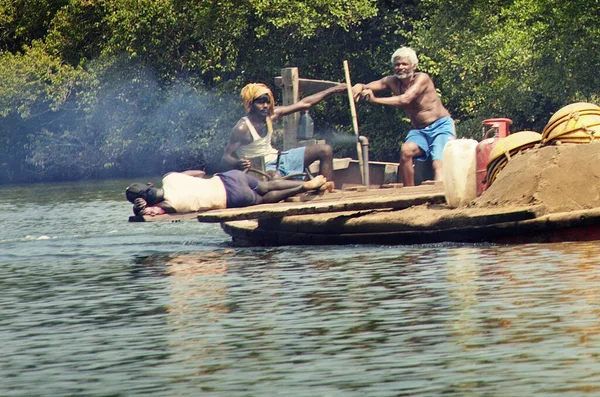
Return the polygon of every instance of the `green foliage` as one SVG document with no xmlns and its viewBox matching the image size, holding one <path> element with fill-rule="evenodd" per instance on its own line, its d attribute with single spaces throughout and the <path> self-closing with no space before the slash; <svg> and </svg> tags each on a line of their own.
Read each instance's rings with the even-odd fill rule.
<svg viewBox="0 0 600 397">
<path fill-rule="evenodd" d="M 252 57 L 259 59 L 263 63 L 268 59 L 258 53 L 263 48 L 267 54 L 271 49 L 263 40 L 280 47 L 282 43 L 288 48 L 300 40 L 316 36 L 318 29 L 342 28 L 346 30 L 362 19 L 373 16 L 377 10 L 370 0 L 360 0 L 349 3 L 341 0 L 301 1 L 297 0 L 244 2 L 225 0 L 195 4 L 183 1 L 147 0 L 143 1 L 115 0 L 107 3 L 107 12 L 104 20 L 110 35 L 102 54 L 113 56 L 125 53 L 132 59 L 151 67 L 159 73 L 161 78 L 175 78 L 183 74 L 194 74 L 200 77 L 204 84 L 211 85 L 222 82 L 224 78 L 230 79 L 232 74 L 238 73 L 241 66 L 239 60 L 247 49 L 252 52 Z M 278 67 L 286 66 L 279 63 Z"/>
<path fill-rule="evenodd" d="M 376 16 L 377 10 L 372 1 L 366 0 L 349 2 L 345 0 L 313 0 L 309 1 L 287 0 L 257 0 L 252 3 L 255 15 L 262 21 L 255 29 L 256 37 L 261 38 L 267 36 L 271 29 L 278 31 L 284 31 L 289 35 L 293 35 L 301 37 L 311 37 L 315 35 L 318 29 L 328 29 L 337 25 L 346 31 L 360 20 Z"/>
<path fill-rule="evenodd" d="M 595 20 L 600 10 L 599 4 L 581 1 L 563 2 L 544 0 L 532 2 L 524 0 L 510 1 L 502 0 L 469 2 L 469 3 L 429 0 L 426 6 L 429 13 L 428 26 L 421 26 L 419 45 L 431 58 L 438 59 L 438 85 L 445 94 L 454 113 L 463 118 L 509 117 L 515 120 L 515 128 L 541 130 L 551 115 L 562 106 L 577 100 L 592 100 L 600 82 L 595 66 L 600 59 L 596 47 L 600 32 Z"/>
<path fill-rule="evenodd" d="M 0 51 L 19 51 L 25 46 L 30 45 L 34 40 L 43 39 L 47 33 L 52 21 L 54 15 L 60 8 L 69 3 L 69 0 L 6 0 L 0 3 Z"/>
<path fill-rule="evenodd" d="M 59 109 L 73 92 L 81 75 L 81 71 L 62 63 L 60 58 L 47 53 L 43 44 L 37 41 L 30 47 L 25 47 L 25 52 L 13 54 L 6 52 L 0 54 L 0 101 L 0 115 L 6 116 L 11 112 L 16 112 L 24 118 L 30 117 L 33 113 Z"/>
<path fill-rule="evenodd" d="M 525 129 L 541 130 L 552 113 L 573 101 L 598 102 L 600 29 L 596 22 L 600 3 L 580 0 L 558 3 L 552 0 L 477 0 L 469 2 L 450 0 L 255 0 L 251 1 L 219 0 L 196 2 L 180 0 L 7 0 L 0 5 L 0 182 L 135 175 L 189 168 L 210 168 L 218 161 L 235 121 L 244 113 L 237 94 L 247 82 L 266 82 L 278 97 L 280 91 L 272 83 L 283 67 L 297 66 L 301 77 L 344 82 L 343 60 L 349 61 L 352 82 L 369 82 L 391 73 L 390 54 L 401 45 L 409 45 L 419 52 L 419 68 L 432 76 L 444 103 L 456 119 L 459 136 L 481 138 L 481 120 L 492 117 L 512 117 L 513 131 Z M 411 126 L 402 110 L 358 102 L 359 133 L 369 138 L 371 160 L 397 161 L 402 142 Z M 337 156 L 355 156 L 355 142 L 347 96 L 331 97 L 311 110 L 318 136 L 332 143 Z"/>
<path fill-rule="evenodd" d="M 11 162 L 2 162 L 7 180 L 98 177 L 127 172 L 152 172 L 209 166 L 219 158 L 233 125 L 242 112 L 237 95 L 241 86 L 249 80 L 271 79 L 285 63 L 283 57 L 270 57 L 269 43 L 274 53 L 281 54 L 332 28 L 346 30 L 378 11 L 371 0 L 362 0 L 347 4 L 341 1 L 240 2 L 228 0 L 196 3 L 177 0 L 97 0 L 31 1 L 22 0 L 0 6 L 1 42 L 5 52 L 0 54 L 0 115 L 11 124 L 0 130 L 0 139 L 6 155 L 11 154 Z M 244 69 L 253 72 L 245 78 Z"/>
<path fill-rule="evenodd" d="M 109 28 L 105 21 L 106 10 L 103 0 L 71 0 L 68 5 L 58 10 L 52 19 L 52 28 L 45 37 L 45 42 L 48 48 L 48 52 L 60 57 L 65 62 L 74 66 L 85 65 L 87 61 L 96 59 L 101 53 L 109 34 Z"/>
</svg>

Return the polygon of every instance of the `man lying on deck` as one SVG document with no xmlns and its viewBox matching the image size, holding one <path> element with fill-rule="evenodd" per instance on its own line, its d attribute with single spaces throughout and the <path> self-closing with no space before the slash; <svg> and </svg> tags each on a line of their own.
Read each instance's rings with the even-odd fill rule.
<svg viewBox="0 0 600 397">
<path fill-rule="evenodd" d="M 333 191 L 333 182 L 328 182 L 324 176 L 318 176 L 308 182 L 280 179 L 268 181 L 261 181 L 239 170 L 233 170 L 216 174 L 210 178 L 204 178 L 204 171 L 189 170 L 180 173 L 174 172 L 166 174 L 162 180 L 162 188 L 158 188 L 151 184 L 132 183 L 126 190 L 127 200 L 134 204 L 133 211 L 135 215 L 159 215 L 167 213 L 186 213 L 217 209 L 243 207 L 264 203 L 275 203 L 297 194 L 320 188 L 326 190 Z"/>
<path fill-rule="evenodd" d="M 293 104 L 284 106 L 274 106 L 274 99 L 271 90 L 265 85 L 261 83 L 251 83 L 242 88 L 241 95 L 247 115 L 238 121 L 231 132 L 230 139 L 222 157 L 222 163 L 226 169 L 232 169 L 245 170 L 251 167 L 250 158 L 260 157 L 264 158 L 265 170 L 274 172 L 276 168 L 281 176 L 301 173 L 314 162 L 319 160 L 319 173 L 325 176 L 328 180 L 333 181 L 333 151 L 330 145 L 320 144 L 295 148 L 282 152 L 278 158 L 278 150 L 272 147 L 273 123 L 281 117 L 297 112 L 307 110 L 332 94 L 338 94 L 346 91 L 346 84 L 340 84 L 308 96 Z"/>
</svg>

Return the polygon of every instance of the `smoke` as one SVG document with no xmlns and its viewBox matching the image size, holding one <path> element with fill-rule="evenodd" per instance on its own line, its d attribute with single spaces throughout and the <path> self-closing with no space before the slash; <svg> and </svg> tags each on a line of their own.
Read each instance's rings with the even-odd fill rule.
<svg viewBox="0 0 600 397">
<path fill-rule="evenodd" d="M 234 94 L 226 95 L 197 86 L 191 82 L 181 79 L 168 84 L 161 83 L 151 70 L 141 67 L 136 69 L 128 64 L 114 66 L 96 75 L 98 84 L 87 91 L 81 91 L 77 97 L 59 111 L 61 122 L 38 127 L 37 138 L 32 146 L 32 152 L 29 157 L 42 174 L 60 179 L 72 179 L 93 177 L 149 175 L 192 168 L 201 169 L 223 149 L 232 127 L 243 110 L 237 102 Z"/>
<path fill-rule="evenodd" d="M 244 112 L 237 92 L 231 89 L 231 82 L 210 90 L 192 76 L 166 81 L 144 65 L 132 64 L 131 60 L 124 58 L 103 64 L 99 61 L 91 62 L 72 94 L 56 110 L 51 110 L 42 97 L 29 118 L 15 117 L 15 113 L 3 118 L 6 139 L 19 139 L 20 152 L 12 150 L 12 157 L 2 161 L 0 172 L 14 181 L 39 181 L 156 175 L 171 171 L 182 171 L 186 169 L 205 169 L 209 172 L 216 168 L 234 125 Z M 356 143 L 356 135 L 329 129 L 316 130 L 317 135 L 326 140 L 337 150 L 350 152 Z M 13 121 L 9 128 L 5 122 Z"/>
<path fill-rule="evenodd" d="M 332 145 L 351 145 L 355 144 L 358 140 L 356 135 L 347 133 L 342 133 L 334 131 L 329 131 L 325 134 L 321 133 L 319 135 L 323 137 Z"/>
</svg>

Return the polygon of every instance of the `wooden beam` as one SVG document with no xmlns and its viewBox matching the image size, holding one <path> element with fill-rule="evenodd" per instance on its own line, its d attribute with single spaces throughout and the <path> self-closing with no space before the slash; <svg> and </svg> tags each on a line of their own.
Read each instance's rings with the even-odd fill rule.
<svg viewBox="0 0 600 397">
<path fill-rule="evenodd" d="M 381 221 L 373 220 L 375 228 L 365 230 L 365 222 L 361 223 L 362 218 L 381 216 L 393 217 L 393 213 L 383 214 L 377 213 L 363 214 L 339 220 L 339 226 L 332 233 L 320 228 L 308 228 L 308 234 L 296 228 L 286 230 L 274 221 L 268 228 L 263 228 L 258 221 L 251 220 L 227 222 L 221 224 L 222 229 L 232 237 L 234 243 L 245 246 L 252 245 L 271 246 L 275 245 L 360 244 L 417 244 L 448 242 L 491 242 L 509 244 L 600 240 L 600 208 L 596 209 L 544 215 L 539 215 L 544 212 L 536 205 L 529 209 L 511 211 L 508 219 L 504 222 L 499 218 L 483 218 L 475 220 L 467 218 L 459 218 L 457 223 L 436 225 L 436 227 L 414 228 L 410 226 L 391 228 L 380 230 Z M 348 223 L 356 223 L 358 227 L 350 228 Z M 449 213 L 455 211 L 448 208 Z M 281 222 L 287 221 L 284 217 Z"/>
<path fill-rule="evenodd" d="M 316 200 L 306 203 L 289 203 L 263 204 L 240 208 L 235 208 L 219 210 L 213 210 L 198 214 L 197 218 L 200 222 L 211 223 L 226 222 L 236 220 L 242 220 L 268 218 L 277 218 L 294 215 L 320 214 L 334 212 L 367 210 L 388 208 L 395 209 L 402 209 L 417 205 L 421 205 L 427 203 L 439 204 L 445 202 L 445 198 L 443 193 L 432 193 L 434 194 L 412 195 L 401 197 L 395 195 L 379 196 L 375 196 L 368 199 L 357 200 L 352 198 L 340 199 L 333 202 L 319 202 Z"/>
<path fill-rule="evenodd" d="M 189 213 L 173 213 L 151 216 L 150 215 L 136 216 L 134 215 L 129 217 L 129 222 L 178 222 L 186 220 L 196 220 L 199 213 L 197 212 L 191 212 Z"/>
<path fill-rule="evenodd" d="M 318 80 L 299 78 L 298 80 L 299 88 L 299 92 L 305 95 L 310 95 L 332 87 L 342 83 L 326 80 Z M 283 87 L 283 76 L 279 76 L 275 78 L 275 85 L 279 88 Z"/>
<path fill-rule="evenodd" d="M 283 94 L 282 99 L 283 105 L 291 105 L 299 101 L 298 68 L 294 67 L 292 68 L 285 68 L 281 70 L 282 76 L 282 84 Z M 282 117 L 284 128 L 283 150 L 286 150 L 297 147 L 298 143 L 297 138 L 297 133 L 300 116 L 298 112 Z"/>
</svg>

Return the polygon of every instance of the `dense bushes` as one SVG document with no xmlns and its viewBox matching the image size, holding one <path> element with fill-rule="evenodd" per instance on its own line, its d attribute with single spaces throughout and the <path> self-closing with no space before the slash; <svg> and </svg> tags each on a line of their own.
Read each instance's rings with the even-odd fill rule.
<svg viewBox="0 0 600 397">
<path fill-rule="evenodd" d="M 459 135 L 474 135 L 482 118 L 506 116 L 514 120 L 513 130 L 528 129 L 540 130 L 554 111 L 573 100 L 596 101 L 600 79 L 596 70 L 600 29 L 594 22 L 600 6 L 578 0 L 559 4 L 549 0 L 534 2 L 496 0 L 461 3 L 440 0 L 410 1 L 281 0 L 192 2 L 175 0 L 12 0 L 0 6 L 0 183 L 142 175 L 187 168 L 214 168 L 234 123 L 244 112 L 238 98 L 239 89 L 248 82 L 262 81 L 270 85 L 283 67 L 298 66 L 301 77 L 344 81 L 342 60 L 349 60 L 353 82 L 375 80 L 390 71 L 389 55 L 400 45 L 412 45 L 420 55 L 420 69 L 431 73 L 447 107 L 458 121 Z M 363 103 L 357 105 L 361 134 L 369 136 L 372 159 L 396 161 L 403 137 L 410 127 L 402 111 Z M 339 96 L 318 105 L 312 113 L 319 134 L 332 142 L 338 155 L 353 155 L 353 146 L 343 138 L 353 135 L 347 99 Z"/>
</svg>

